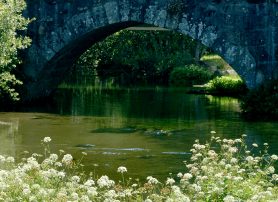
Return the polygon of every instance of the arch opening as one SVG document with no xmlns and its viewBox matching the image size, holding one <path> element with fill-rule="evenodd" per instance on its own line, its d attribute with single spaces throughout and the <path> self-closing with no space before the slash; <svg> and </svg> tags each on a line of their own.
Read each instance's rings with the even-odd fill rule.
<svg viewBox="0 0 278 202">
<path fill-rule="evenodd" d="M 248 49 L 229 42 L 229 36 L 219 32 L 216 27 L 211 24 L 206 23 L 199 19 L 190 18 L 186 15 L 179 15 L 179 18 L 171 17 L 167 15 L 159 15 L 157 19 L 143 18 L 145 19 L 126 20 L 118 19 L 118 21 L 108 22 L 103 22 L 99 25 L 95 27 L 90 24 L 86 19 L 81 24 L 80 30 L 76 29 L 73 35 L 68 25 L 80 18 L 80 16 L 75 17 L 68 23 L 51 35 L 56 36 L 56 41 L 52 46 L 47 47 L 43 52 L 46 53 L 43 64 L 42 69 L 38 69 L 35 82 L 30 82 L 29 87 L 31 94 L 41 97 L 48 96 L 58 85 L 61 81 L 63 76 L 68 72 L 69 68 L 80 55 L 92 45 L 104 39 L 108 36 L 118 31 L 126 28 L 144 24 L 148 24 L 154 26 L 171 30 L 188 36 L 203 44 L 215 52 L 230 64 L 234 69 L 246 83 L 248 87 L 254 86 L 256 81 L 254 80 L 256 73 L 255 69 L 256 67 L 254 59 Z M 172 22 L 167 22 L 170 18 Z M 55 41 L 54 38 L 49 41 Z M 58 39 L 60 43 L 56 43 Z"/>
<path fill-rule="evenodd" d="M 228 77 L 239 79 L 238 75 L 229 64 L 207 47 L 190 37 L 183 34 L 166 29 L 157 27 L 150 25 L 143 24 L 141 25 L 124 29 L 108 37 L 104 40 L 94 45 L 83 54 L 70 72 L 71 76 L 67 77 L 65 84 L 77 84 L 82 85 L 91 84 L 96 84 L 94 79 L 89 78 L 96 75 L 103 84 L 106 80 L 111 84 L 123 86 L 152 86 L 157 85 L 166 86 L 170 83 L 175 85 L 179 82 L 170 82 L 170 74 L 175 68 L 179 68 L 191 66 L 196 67 L 208 74 L 210 78 L 217 76 L 230 76 Z M 190 83 L 195 84 L 204 84 L 205 81 L 195 81 L 193 78 Z"/>
</svg>

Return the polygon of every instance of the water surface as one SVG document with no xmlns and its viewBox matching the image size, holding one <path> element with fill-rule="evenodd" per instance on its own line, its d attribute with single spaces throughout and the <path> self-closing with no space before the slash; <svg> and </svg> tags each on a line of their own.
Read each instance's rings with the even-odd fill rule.
<svg viewBox="0 0 278 202">
<path fill-rule="evenodd" d="M 248 134 L 248 144 L 255 142 L 261 145 L 265 142 L 270 143 L 271 153 L 278 153 L 278 145 L 277 141 L 278 133 L 278 124 L 274 122 L 246 122 L 240 117 L 239 103 L 237 99 L 226 97 L 217 97 L 206 95 L 186 95 L 185 90 L 179 89 L 156 88 L 150 89 L 116 89 L 110 90 L 87 87 L 85 88 L 74 88 L 60 89 L 55 96 L 55 104 L 49 108 L 31 107 L 20 112 L 0 113 L 0 153 L 11 155 L 20 158 L 24 156 L 23 151 L 27 150 L 31 152 L 42 152 L 40 141 L 46 136 L 52 137 L 51 151 L 56 152 L 60 149 L 72 154 L 76 159 L 80 158 L 82 150 L 88 153 L 83 162 L 87 172 L 95 171 L 100 175 L 105 173 L 117 177 L 116 169 L 120 166 L 127 166 L 129 176 L 143 178 L 150 175 L 163 179 L 170 173 L 174 174 L 186 170 L 183 161 L 189 158 L 191 146 L 196 138 L 205 141 L 210 137 L 210 131 L 216 131 L 218 136 L 229 138 L 239 137 L 243 134 Z"/>
</svg>

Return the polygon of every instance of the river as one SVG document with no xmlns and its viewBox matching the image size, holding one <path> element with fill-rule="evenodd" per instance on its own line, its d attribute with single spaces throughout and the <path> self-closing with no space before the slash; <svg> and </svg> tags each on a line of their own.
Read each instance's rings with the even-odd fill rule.
<svg viewBox="0 0 278 202">
<path fill-rule="evenodd" d="M 217 136 L 228 138 L 237 138 L 244 134 L 248 135 L 247 140 L 248 144 L 256 143 L 260 145 L 267 141 L 270 146 L 270 153 L 278 153 L 278 122 L 246 122 L 240 116 L 239 102 L 236 98 L 224 97 L 218 97 L 207 95 L 196 95 L 186 94 L 184 89 L 154 88 L 98 89 L 91 87 L 60 88 L 55 95 L 54 103 L 49 107 L 31 107 L 23 109 L 19 112 L 0 112 L 0 154 L 12 155 L 19 159 L 25 156 L 24 151 L 43 153 L 41 141 L 46 136 L 52 137 L 51 152 L 57 152 L 62 148 L 66 153 L 70 153 L 78 160 L 84 150 L 88 154 L 83 160 L 85 172 L 95 172 L 99 175 L 107 174 L 116 177 L 116 171 L 119 166 L 127 167 L 129 176 L 133 178 L 143 178 L 150 175 L 164 180 L 170 173 L 175 174 L 186 169 L 183 162 L 190 157 L 190 149 L 195 139 L 200 139 L 202 143 L 210 138 L 210 131 L 216 131 Z"/>
</svg>

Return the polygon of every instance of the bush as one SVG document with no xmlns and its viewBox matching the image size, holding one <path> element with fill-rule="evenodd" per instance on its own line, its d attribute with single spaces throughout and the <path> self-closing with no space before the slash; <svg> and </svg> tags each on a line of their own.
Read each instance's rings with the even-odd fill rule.
<svg viewBox="0 0 278 202">
<path fill-rule="evenodd" d="M 194 85 L 198 85 L 206 83 L 212 76 L 210 72 L 203 67 L 198 65 L 192 64 L 191 65 L 187 65 L 183 67 L 180 67 L 174 68 L 170 75 L 170 84 L 174 86 L 181 87 L 185 87 Z"/>
<path fill-rule="evenodd" d="M 0 155 L 0 183 L 1 187 L 0 198 L 1 201 L 86 201 L 149 201 L 181 201 L 185 202 L 194 201 L 222 201 L 226 202 L 231 201 L 275 201 L 278 197 L 278 176 L 275 172 L 274 165 L 278 158 L 278 156 L 268 154 L 268 145 L 264 143 L 264 150 L 260 152 L 256 143 L 248 147 L 245 143 L 245 137 L 243 134 L 242 138 L 234 139 L 222 139 L 212 136 L 208 143 L 202 145 L 197 139 L 191 150 L 192 154 L 189 164 L 185 164 L 188 170 L 182 173 L 178 173 L 176 177 L 168 177 L 165 182 L 160 182 L 155 178 L 151 176 L 147 176 L 145 183 L 133 182 L 131 179 L 125 180 L 127 169 L 121 166 L 117 170 L 122 180 L 118 182 L 113 181 L 107 176 L 101 176 L 99 179 L 94 176 L 87 176 L 82 172 L 81 161 L 73 161 L 73 157 L 69 154 L 64 154 L 64 151 L 60 150 L 60 154 L 49 153 L 51 137 L 45 137 L 42 143 L 45 149 L 43 155 L 35 153 L 28 157 L 22 159 L 21 163 L 16 163 L 14 158 Z M 250 151 L 254 151 L 261 155 L 257 156 L 253 155 Z M 87 154 L 83 152 L 83 159 Z"/>
<path fill-rule="evenodd" d="M 248 118 L 271 119 L 278 119 L 278 107 L 277 109 L 278 103 L 278 80 L 274 80 L 272 81 L 265 83 L 267 84 L 262 85 L 257 88 L 250 91 L 247 95 L 242 98 L 241 107 L 243 115 L 247 117 Z"/>
<path fill-rule="evenodd" d="M 215 93 L 223 95 L 231 95 L 236 96 L 241 95 L 247 92 L 247 88 L 244 82 L 240 79 L 230 78 L 232 77 L 221 76 L 223 77 L 217 77 L 210 81 L 206 84 L 206 89 L 211 93 Z"/>
</svg>

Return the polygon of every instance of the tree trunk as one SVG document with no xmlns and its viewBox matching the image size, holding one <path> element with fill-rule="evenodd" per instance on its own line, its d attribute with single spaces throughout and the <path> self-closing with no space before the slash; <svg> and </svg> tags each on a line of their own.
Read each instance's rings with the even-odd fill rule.
<svg viewBox="0 0 278 202">
<path fill-rule="evenodd" d="M 202 45 L 200 41 L 197 41 L 197 42 L 195 50 L 195 62 L 198 64 L 200 62 L 201 52 Z"/>
</svg>

